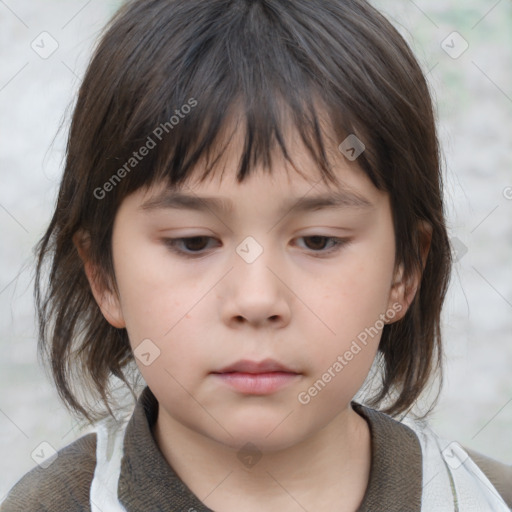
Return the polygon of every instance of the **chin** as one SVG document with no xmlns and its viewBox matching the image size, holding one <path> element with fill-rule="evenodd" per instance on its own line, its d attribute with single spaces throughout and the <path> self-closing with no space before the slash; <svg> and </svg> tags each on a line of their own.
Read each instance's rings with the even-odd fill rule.
<svg viewBox="0 0 512 512">
<path fill-rule="evenodd" d="M 291 448 L 302 440 L 288 437 L 285 439 L 280 438 L 270 439 L 265 432 L 258 435 L 258 433 L 246 433 L 227 439 L 223 439 L 222 445 L 223 444 L 234 451 L 239 458 L 245 455 L 252 455 L 256 457 L 260 455 L 276 453 Z"/>
<path fill-rule="evenodd" d="M 250 451 L 252 446 L 260 452 L 265 453 L 276 452 L 287 449 L 302 441 L 308 436 L 308 432 L 299 432 L 296 425 L 290 422 L 289 428 L 284 428 L 283 421 L 284 415 L 277 421 L 263 421 L 255 418 L 249 421 L 230 421 L 226 426 L 231 436 L 224 431 L 216 431 L 214 435 L 208 436 L 216 441 L 238 452 L 240 450 L 246 450 Z"/>
</svg>

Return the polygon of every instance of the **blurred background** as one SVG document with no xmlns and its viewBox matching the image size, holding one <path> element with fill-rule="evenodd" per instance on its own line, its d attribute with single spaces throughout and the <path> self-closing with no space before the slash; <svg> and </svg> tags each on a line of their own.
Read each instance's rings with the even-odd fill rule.
<svg viewBox="0 0 512 512">
<path fill-rule="evenodd" d="M 445 163 L 447 211 L 456 264 L 444 314 L 446 377 L 440 401 L 431 418 L 434 429 L 441 435 L 512 465 L 512 167 L 512 2 L 504 0 L 467 0 L 463 2 L 432 0 L 376 0 L 371 2 L 387 15 L 410 44 L 429 79 L 434 96 Z M 35 313 L 32 298 L 34 260 L 32 250 L 49 223 L 62 171 L 69 111 L 99 31 L 122 2 L 115 0 L 44 0 L 0 0 L 0 235 L 0 502 L 14 483 L 36 463 L 37 455 L 49 443 L 56 451 L 85 433 L 65 410 L 37 358 Z"/>
</svg>

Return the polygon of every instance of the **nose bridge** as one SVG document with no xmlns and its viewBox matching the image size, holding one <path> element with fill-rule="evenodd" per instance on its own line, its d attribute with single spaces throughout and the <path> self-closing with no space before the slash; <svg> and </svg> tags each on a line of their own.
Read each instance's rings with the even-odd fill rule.
<svg viewBox="0 0 512 512">
<path fill-rule="evenodd" d="M 261 235 L 257 235 L 260 241 L 258 241 L 254 236 L 250 235 L 240 242 L 236 248 L 236 252 L 240 258 L 244 261 L 247 266 L 250 266 L 259 260 L 259 264 L 261 265 L 261 261 L 266 259 L 266 255 L 262 258 L 263 254 L 268 253 L 268 237 L 263 240 Z M 266 245 L 267 250 L 266 251 L 264 245 Z"/>
<path fill-rule="evenodd" d="M 279 318 L 283 321 L 288 321 L 290 307 L 286 298 L 286 287 L 278 277 L 280 264 L 276 261 L 275 252 L 268 246 L 271 236 L 249 235 L 238 244 L 234 261 L 234 266 L 227 283 L 227 293 L 224 312 L 226 319 L 243 318 L 250 323 L 259 324 L 271 319 Z"/>
<path fill-rule="evenodd" d="M 279 264 L 276 260 L 275 255 L 270 246 L 270 235 L 265 237 L 261 235 L 255 235 L 259 238 L 257 240 L 255 236 L 249 235 L 240 242 L 236 248 L 236 260 L 235 267 L 240 270 L 236 274 L 236 279 L 239 283 L 250 281 L 252 286 L 258 288 L 264 285 L 275 284 L 276 278 L 274 274 L 270 269 Z"/>
</svg>

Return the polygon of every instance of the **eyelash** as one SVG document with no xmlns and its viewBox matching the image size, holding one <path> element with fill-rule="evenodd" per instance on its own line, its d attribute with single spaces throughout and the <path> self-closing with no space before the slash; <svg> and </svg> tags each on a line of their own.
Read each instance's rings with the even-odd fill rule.
<svg viewBox="0 0 512 512">
<path fill-rule="evenodd" d="M 162 239 L 163 241 L 170 250 L 175 253 L 186 258 L 199 258 L 205 255 L 206 251 L 200 252 L 188 252 L 181 249 L 177 248 L 178 243 L 199 239 L 213 239 L 212 237 L 204 236 L 195 236 L 193 237 L 171 238 Z M 344 246 L 350 241 L 347 239 L 318 235 L 308 235 L 310 236 L 299 237 L 304 239 L 311 238 L 318 238 L 326 240 L 331 240 L 333 243 L 332 247 L 328 250 L 324 251 L 313 251 L 313 257 L 321 257 L 338 252 Z"/>
</svg>

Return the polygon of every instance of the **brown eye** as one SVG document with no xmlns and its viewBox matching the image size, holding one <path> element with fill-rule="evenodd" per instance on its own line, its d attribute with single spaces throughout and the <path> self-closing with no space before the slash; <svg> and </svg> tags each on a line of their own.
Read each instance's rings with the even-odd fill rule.
<svg viewBox="0 0 512 512">
<path fill-rule="evenodd" d="M 329 239 L 328 237 L 318 236 L 311 236 L 309 237 L 304 237 L 304 240 L 308 240 L 312 242 L 313 243 L 308 243 L 306 244 L 310 249 L 315 250 L 321 250 L 325 248 L 326 244 L 326 243 Z"/>
<path fill-rule="evenodd" d="M 176 253 L 185 257 L 198 257 L 205 254 L 209 241 L 214 239 L 212 237 L 204 236 L 196 236 L 194 237 L 190 237 L 170 239 L 163 239 L 164 244 L 169 247 L 171 251 Z"/>
<path fill-rule="evenodd" d="M 336 252 L 350 241 L 347 239 L 342 239 L 334 237 L 315 235 L 311 236 L 306 236 L 299 238 L 305 241 L 304 245 L 313 253 L 313 256 L 318 257 Z"/>
<path fill-rule="evenodd" d="M 190 250 L 192 251 L 196 251 L 204 249 L 207 244 L 203 243 L 208 240 L 209 237 L 201 236 L 196 236 L 198 237 L 186 238 L 183 239 L 185 247 Z"/>
</svg>

